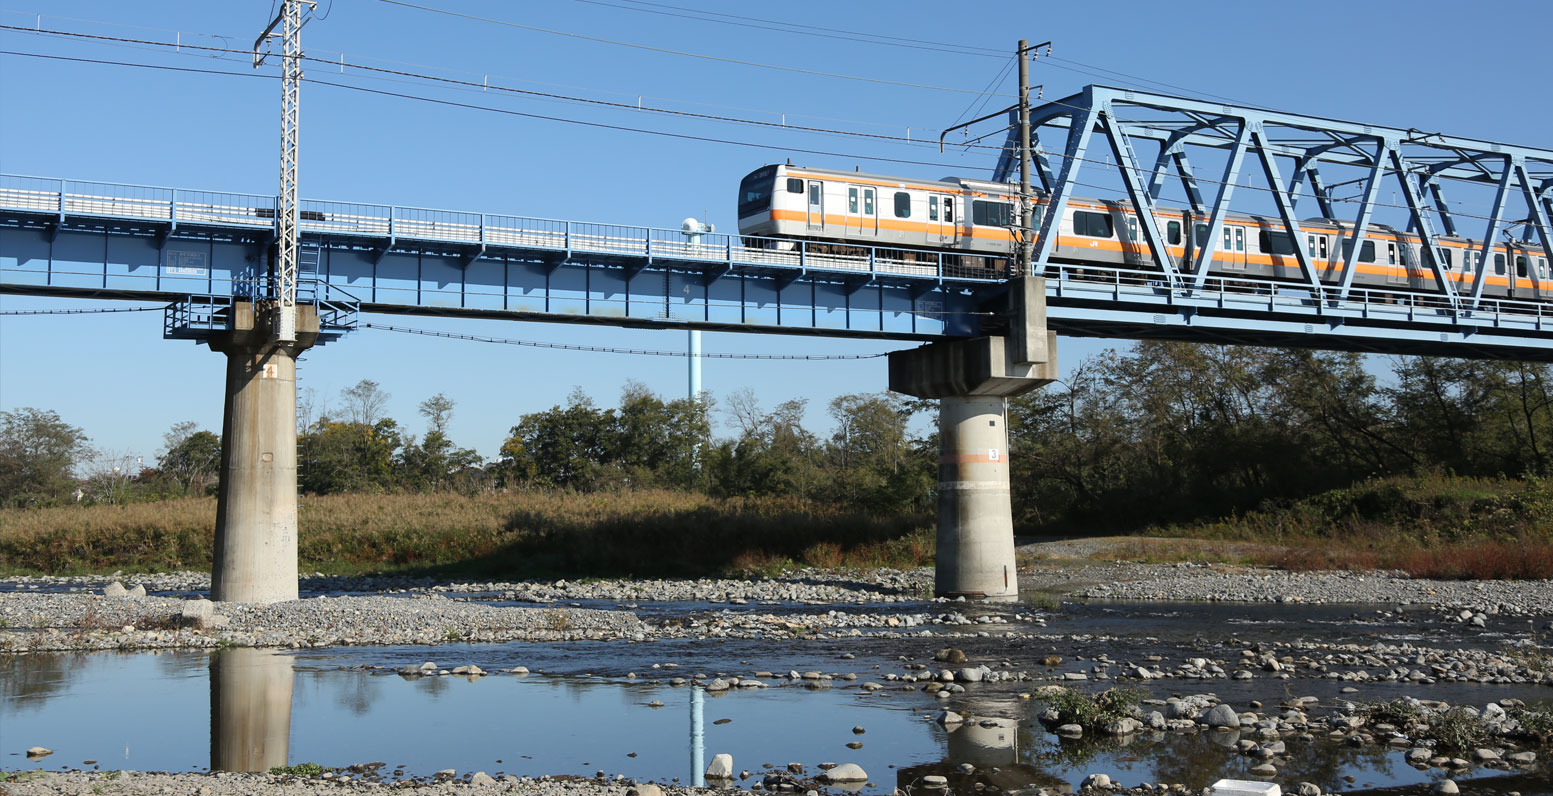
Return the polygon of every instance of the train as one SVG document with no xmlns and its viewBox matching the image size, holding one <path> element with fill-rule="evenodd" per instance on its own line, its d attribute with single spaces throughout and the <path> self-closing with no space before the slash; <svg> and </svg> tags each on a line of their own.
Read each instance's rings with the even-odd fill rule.
<svg viewBox="0 0 1553 796">
<path fill-rule="evenodd" d="M 1019 216 L 1019 197 L 1010 184 L 956 177 L 936 181 L 788 165 L 763 165 L 740 180 L 737 227 L 747 247 L 788 249 L 801 240 L 810 251 L 854 252 L 865 246 L 890 249 L 894 258 L 908 261 L 952 255 L 962 269 L 977 268 L 990 275 L 1006 275 Z M 1215 277 L 1306 283 L 1293 246 L 1301 243 L 1324 284 L 1341 283 L 1344 245 L 1354 224 L 1322 217 L 1300 221 L 1304 241 L 1295 241 L 1280 218 L 1227 213 L 1209 272 Z M 1053 263 L 1131 269 L 1152 269 L 1154 261 L 1130 203 L 1073 196 L 1055 227 L 1057 238 L 1050 258 Z M 1441 293 L 1434 270 L 1423 257 L 1419 235 L 1372 223 L 1364 229 L 1352 282 L 1354 287 L 1391 292 Z M 1492 245 L 1482 294 L 1510 299 L 1553 300 L 1547 252 L 1531 243 L 1508 240 Z M 1171 260 L 1189 271 L 1209 232 L 1209 218 L 1186 209 L 1159 207 L 1160 231 Z M 1460 236 L 1435 236 L 1443 271 L 1459 291 L 1470 291 L 1484 242 Z M 1049 196 L 1037 190 L 1033 199 L 1032 227 L 1039 231 Z"/>
</svg>

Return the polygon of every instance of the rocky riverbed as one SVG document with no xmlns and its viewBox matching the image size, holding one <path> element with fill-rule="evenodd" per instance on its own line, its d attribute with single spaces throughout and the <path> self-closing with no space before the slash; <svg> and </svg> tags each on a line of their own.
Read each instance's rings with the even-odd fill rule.
<svg viewBox="0 0 1553 796">
<path fill-rule="evenodd" d="M 1241 759 L 1242 772 L 1278 781 L 1334 750 L 1388 754 L 1441 782 L 1489 773 L 1505 783 L 1531 777 L 1526 793 L 1547 792 L 1538 756 L 1553 722 L 1540 706 L 1553 666 L 1539 634 L 1553 615 L 1553 584 L 1546 582 L 1436 582 L 1383 573 L 1290 573 L 1222 566 L 1041 561 L 1021 573 L 1022 603 L 992 605 L 927 599 L 931 571 L 801 572 L 782 579 L 632 580 L 525 582 L 306 577 L 301 600 L 272 605 L 210 603 L 207 576 L 197 573 L 142 576 L 7 579 L 0 582 L 0 652 L 10 652 L 14 674 L 33 656 L 62 651 L 262 647 L 287 649 L 304 670 L 319 659 L 342 676 L 425 682 L 534 680 L 649 689 L 658 705 L 692 688 L 738 701 L 812 688 L 871 702 L 892 696 L 934 709 L 944 733 L 996 731 L 1014 722 L 1070 744 L 1115 743 L 1173 758 L 1209 749 Z M 6 793 L 289 793 L 407 787 L 421 792 L 623 796 L 631 783 L 609 778 L 540 779 L 468 772 L 380 782 L 364 773 L 337 769 L 304 777 L 242 774 L 26 773 L 0 786 Z M 873 773 L 872 793 L 897 787 L 926 793 L 1011 790 L 1007 773 L 959 768 Z M 1150 695 L 1127 718 L 1087 725 L 1060 709 L 1059 686 L 1091 693 L 1118 686 L 1142 689 Z M 773 763 L 733 784 L 799 794 L 831 787 L 814 768 L 787 776 Z M 1129 785 L 1077 778 L 1092 793 L 1200 791 L 1201 784 L 1166 779 Z M 1441 743 L 1439 730 L 1467 724 L 1476 728 L 1470 747 Z M 1154 619 L 1127 619 L 1162 604 Z M 452 644 L 446 652 L 412 649 Z"/>
</svg>

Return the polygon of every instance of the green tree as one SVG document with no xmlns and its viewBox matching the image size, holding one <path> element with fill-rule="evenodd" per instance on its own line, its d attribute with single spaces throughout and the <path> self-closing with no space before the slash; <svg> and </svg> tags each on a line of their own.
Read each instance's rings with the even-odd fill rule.
<svg viewBox="0 0 1553 796">
<path fill-rule="evenodd" d="M 454 409 L 454 401 L 439 393 L 422 402 L 419 407 L 420 414 L 427 419 L 428 427 L 424 438 L 418 443 L 412 438 L 406 438 L 400 457 L 401 481 L 407 488 L 422 491 L 441 491 L 450 489 L 460 473 L 480 463 L 480 458 L 474 450 L 459 448 L 447 436 L 446 431 Z"/>
<path fill-rule="evenodd" d="M 299 441 L 299 486 L 302 491 L 318 494 L 389 491 L 394 485 L 394 457 L 402 442 L 396 421 L 386 417 L 369 426 L 359 423 L 337 422 L 322 417 Z"/>
<path fill-rule="evenodd" d="M 177 494 L 202 495 L 213 492 L 219 482 L 221 459 L 221 438 L 213 432 L 202 430 L 192 420 L 175 423 L 163 436 L 164 444 L 156 465 L 162 476 L 176 486 Z"/>
<path fill-rule="evenodd" d="M 694 489 L 701 483 L 698 458 L 703 450 L 711 446 L 710 400 L 684 398 L 665 402 L 645 386 L 629 381 L 622 391 L 618 413 L 614 417 L 601 463 L 619 469 L 636 485 Z"/>
<path fill-rule="evenodd" d="M 566 407 L 556 406 L 544 411 L 523 415 L 502 446 L 504 467 L 512 475 L 522 474 L 528 482 L 545 487 L 583 489 L 594 486 L 613 447 L 614 412 L 597 408 L 587 395 L 577 388 L 570 395 Z"/>
<path fill-rule="evenodd" d="M 16 506 L 33 506 L 57 502 L 75 490 L 76 481 L 71 472 L 91 453 L 83 430 L 63 422 L 55 411 L 24 407 L 11 412 L 0 412 L 0 504 Z"/>
<path fill-rule="evenodd" d="M 835 498 L 872 510 L 899 510 L 909 506 L 928 491 L 937 458 L 909 437 L 907 427 L 914 405 L 894 393 L 840 395 L 829 404 L 829 413 L 837 425 L 826 451 L 827 468 L 831 474 L 830 489 Z"/>
<path fill-rule="evenodd" d="M 825 475 L 821 465 L 823 450 L 817 438 L 801 425 L 807 401 L 795 399 L 780 403 L 773 412 L 765 413 L 753 391 L 746 389 L 730 395 L 727 413 L 740 431 L 737 438 L 720 442 L 708 453 L 707 466 L 712 476 L 711 488 L 718 494 L 744 496 L 770 495 L 815 496 L 825 481 Z"/>
</svg>

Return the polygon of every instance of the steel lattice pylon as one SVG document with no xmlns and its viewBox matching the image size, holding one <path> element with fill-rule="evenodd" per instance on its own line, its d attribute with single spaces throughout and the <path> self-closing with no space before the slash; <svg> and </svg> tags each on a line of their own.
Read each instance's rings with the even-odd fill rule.
<svg viewBox="0 0 1553 796">
<path fill-rule="evenodd" d="M 1294 241 L 1305 238 L 1295 212 L 1304 184 L 1326 218 L 1346 224 L 1339 273 L 1320 274 L 1302 245 L 1293 247 L 1304 280 L 1317 295 L 1344 300 L 1352 287 L 1358 253 L 1376 211 L 1382 180 L 1392 177 L 1404 202 L 1410 232 L 1421 238 L 1423 263 L 1452 305 L 1471 306 L 1482 297 L 1489 252 L 1508 224 L 1520 224 L 1528 241 L 1535 235 L 1545 252 L 1553 253 L 1553 150 L 1500 143 L 1102 86 L 1091 85 L 1074 95 L 1041 105 L 1031 111 L 1032 155 L 1049 203 L 1037 235 L 1033 268 L 1044 269 L 1053 253 L 1058 223 L 1080 184 L 1080 175 L 1115 168 L 1156 267 L 1174 285 L 1189 290 L 1202 287 L 1215 253 L 1247 153 L 1255 155 L 1280 218 Z M 1168 176 L 1178 177 L 1191 212 L 1208 220 L 1208 236 L 1190 262 L 1173 262 L 1163 243 L 1157 203 Z M 1450 182 L 1486 184 L 1495 188 L 1482 233 L 1458 230 L 1458 220 L 1445 199 L 1445 187 Z M 1436 238 L 1442 235 L 1475 237 L 1481 246 L 1468 295 L 1459 295 L 1444 274 Z M 1338 200 L 1322 177 L 1323 165 L 1360 169 L 1363 176 L 1351 182 L 1362 187 L 1358 196 Z M 1198 178 L 1191 167 L 1190 147 L 1226 151 L 1223 174 L 1216 180 Z M 1019 143 L 1011 130 L 993 180 L 1009 183 L 1018 162 Z M 1058 173 L 1038 141 L 1040 131 L 1060 131 L 1066 141 Z M 1089 156 L 1091 139 L 1096 132 L 1105 137 L 1114 165 Z M 1525 200 L 1526 216 L 1508 217 L 1506 209 L 1512 192 Z M 1141 140 L 1158 144 L 1153 163 L 1141 159 L 1133 144 Z M 1293 168 L 1287 181 L 1277 160 L 1291 161 Z M 1335 204 L 1351 204 L 1356 212 L 1339 216 Z"/>
<path fill-rule="evenodd" d="M 282 119 L 280 163 L 280 187 L 276 210 L 277 252 L 273 277 L 276 307 L 275 337 L 278 342 L 294 342 L 296 338 L 297 275 L 299 262 L 298 207 L 300 83 L 302 79 L 300 33 L 303 22 L 303 4 L 316 8 L 314 0 L 283 0 L 280 12 L 255 42 L 254 65 L 259 67 L 264 58 L 261 47 L 278 22 L 282 28 Z"/>
</svg>

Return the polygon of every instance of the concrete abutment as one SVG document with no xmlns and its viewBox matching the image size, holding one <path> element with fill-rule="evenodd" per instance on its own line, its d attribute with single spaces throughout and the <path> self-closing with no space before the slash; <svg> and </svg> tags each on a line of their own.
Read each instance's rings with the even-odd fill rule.
<svg viewBox="0 0 1553 796">
<path fill-rule="evenodd" d="M 210 349 L 227 355 L 221 469 L 210 599 L 217 601 L 270 603 L 298 599 L 297 520 L 296 357 L 318 338 L 317 308 L 299 305 L 297 342 L 275 343 L 271 314 L 249 302 L 235 302 L 230 329 L 207 338 Z"/>
<path fill-rule="evenodd" d="M 891 353 L 889 367 L 890 390 L 939 401 L 940 452 L 938 471 L 937 548 L 935 576 L 935 595 L 1011 602 L 1019 597 L 1011 509 L 1006 399 L 1056 381 L 1056 336 L 1045 328 L 1044 280 L 1028 278 L 1011 282 L 1010 325 L 1006 335 L 932 343 L 916 349 Z"/>
</svg>

